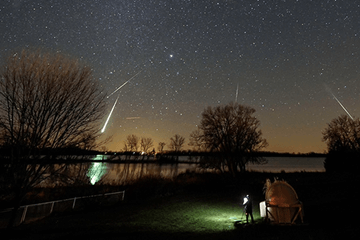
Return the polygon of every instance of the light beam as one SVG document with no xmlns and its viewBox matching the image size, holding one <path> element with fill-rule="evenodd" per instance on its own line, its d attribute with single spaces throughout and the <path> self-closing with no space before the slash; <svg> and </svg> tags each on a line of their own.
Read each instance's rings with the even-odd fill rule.
<svg viewBox="0 0 360 240">
<path fill-rule="evenodd" d="M 102 134 L 105 130 L 109 120 L 111 116 L 116 104 L 118 100 L 120 95 L 119 95 L 116 100 L 111 110 L 107 119 L 103 128 L 102 128 L 101 132 Z"/>
<path fill-rule="evenodd" d="M 113 92 L 109 95 L 106 97 L 108 98 L 119 90 L 124 86 L 130 81 L 138 75 L 142 70 L 139 71 L 139 72 L 132 77 L 119 87 Z"/>
</svg>

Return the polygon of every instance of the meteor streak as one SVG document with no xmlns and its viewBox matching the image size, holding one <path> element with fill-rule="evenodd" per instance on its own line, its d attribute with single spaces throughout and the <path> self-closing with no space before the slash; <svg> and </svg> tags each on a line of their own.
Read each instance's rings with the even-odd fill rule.
<svg viewBox="0 0 360 240">
<path fill-rule="evenodd" d="M 106 97 L 108 98 L 123 87 L 124 86 L 130 81 L 138 75 L 142 70 L 139 71 L 139 72 L 132 77 L 119 87 L 113 92 L 109 95 Z"/>
<path fill-rule="evenodd" d="M 351 115 L 347 110 L 336 97 L 333 93 L 332 95 L 333 97 L 339 104 L 348 115 L 353 121 L 354 119 Z"/>
<path fill-rule="evenodd" d="M 128 117 L 125 119 L 129 120 L 140 119 L 140 117 Z"/>
<path fill-rule="evenodd" d="M 236 92 L 235 101 L 237 104 L 238 94 L 238 85 L 237 83 L 237 88 Z"/>
<path fill-rule="evenodd" d="M 325 84 L 324 83 L 326 91 L 328 91 L 332 96 L 338 103 L 348 115 L 353 121 L 354 119 L 351 115 L 343 105 L 332 92 L 330 88 Z"/>
<path fill-rule="evenodd" d="M 101 131 L 102 134 L 104 132 L 110 118 L 117 102 L 119 98 L 120 95 L 119 95 L 116 100 L 113 106 L 107 119 L 104 126 Z"/>
</svg>

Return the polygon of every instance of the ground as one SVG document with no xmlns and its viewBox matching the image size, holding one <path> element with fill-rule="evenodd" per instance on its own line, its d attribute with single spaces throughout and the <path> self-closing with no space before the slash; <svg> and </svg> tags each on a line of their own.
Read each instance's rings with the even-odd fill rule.
<svg viewBox="0 0 360 240">
<path fill-rule="evenodd" d="M 24 224 L 11 230 L 1 230 L 0 235 L 6 235 L 8 239 L 149 239 L 289 239 L 351 239 L 358 235 L 359 231 L 348 201 L 350 190 L 355 186 L 348 183 L 354 180 L 353 184 L 358 184 L 358 180 L 339 176 L 327 176 L 323 174 L 300 174 L 285 174 L 277 176 L 286 179 L 298 193 L 299 199 L 303 202 L 305 211 L 304 224 L 299 223 L 291 226 L 280 226 L 264 223 L 263 219 L 259 216 L 258 203 L 263 200 L 262 186 L 267 176 L 266 174 L 255 174 L 244 176 L 232 182 L 225 181 L 215 185 L 214 179 L 208 182 L 187 187 L 168 196 L 160 196 L 142 200 L 128 197 L 125 201 L 114 206 L 98 207 L 75 212 L 59 213 L 33 223 Z M 254 210 L 255 224 L 244 224 L 244 216 L 241 206 L 242 197 L 248 193 L 254 196 Z"/>
</svg>

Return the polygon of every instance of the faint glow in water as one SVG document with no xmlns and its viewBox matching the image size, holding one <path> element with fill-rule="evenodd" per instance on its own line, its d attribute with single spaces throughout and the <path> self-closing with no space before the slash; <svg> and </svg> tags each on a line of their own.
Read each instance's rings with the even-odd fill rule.
<svg viewBox="0 0 360 240">
<path fill-rule="evenodd" d="M 102 163 L 96 162 L 94 163 L 92 163 L 88 170 L 87 176 L 91 179 L 90 180 L 91 184 L 93 185 L 101 179 L 102 177 L 107 171 L 106 163 Z M 102 155 L 98 155 L 92 160 L 102 160 Z"/>
<path fill-rule="evenodd" d="M 249 164 L 247 166 L 247 170 L 259 171 L 272 172 L 279 172 L 283 171 L 288 172 L 299 172 L 303 171 L 308 172 L 325 172 L 324 163 L 325 157 L 266 157 L 268 163 L 263 165 Z"/>
</svg>

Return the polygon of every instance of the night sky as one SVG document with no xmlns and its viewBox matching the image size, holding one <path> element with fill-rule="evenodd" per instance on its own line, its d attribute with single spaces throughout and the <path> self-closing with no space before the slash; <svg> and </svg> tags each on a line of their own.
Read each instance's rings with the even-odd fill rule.
<svg viewBox="0 0 360 240">
<path fill-rule="evenodd" d="M 0 4 L 0 55 L 1 61 L 12 52 L 26 48 L 42 47 L 51 51 L 59 51 L 78 59 L 92 67 L 94 77 L 100 81 L 107 96 L 131 78 L 129 82 L 107 99 L 107 114 L 111 112 L 114 102 L 118 100 L 103 136 L 113 136 L 113 141 L 107 146 L 109 150 L 123 150 L 125 137 L 131 133 L 141 137 L 152 137 L 156 149 L 159 141 L 169 144 L 169 138 L 178 133 L 186 138 L 186 149 L 189 141 L 189 135 L 201 121 L 201 114 L 205 107 L 221 105 L 234 101 L 254 108 L 256 117 L 260 120 L 263 133 L 269 144 L 267 151 L 292 152 L 325 152 L 326 146 L 322 140 L 322 132 L 331 120 L 346 113 L 333 96 L 355 117 L 360 116 L 358 108 L 360 101 L 358 91 L 360 57 L 360 5 L 357 1 L 287 0 L 217 0 L 171 0 L 108 0 L 90 1 L 46 0 L 42 1 L 2 0 Z M 105 125 L 106 115 L 101 126 Z"/>
</svg>

